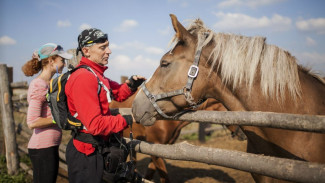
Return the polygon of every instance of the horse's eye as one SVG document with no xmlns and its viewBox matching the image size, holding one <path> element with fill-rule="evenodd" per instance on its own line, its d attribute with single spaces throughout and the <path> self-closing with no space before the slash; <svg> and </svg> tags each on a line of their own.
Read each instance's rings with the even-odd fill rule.
<svg viewBox="0 0 325 183">
<path fill-rule="evenodd" d="M 165 60 L 161 61 L 161 67 L 168 67 L 170 63 Z"/>
</svg>

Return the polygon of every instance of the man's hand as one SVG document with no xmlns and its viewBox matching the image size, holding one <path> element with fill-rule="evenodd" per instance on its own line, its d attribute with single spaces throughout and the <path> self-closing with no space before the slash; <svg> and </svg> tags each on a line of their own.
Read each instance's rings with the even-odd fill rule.
<svg viewBox="0 0 325 183">
<path fill-rule="evenodd" d="M 122 115 L 122 117 L 127 121 L 125 122 L 129 125 L 133 125 L 132 124 L 134 120 L 133 121 L 133 116 L 131 115 Z"/>
<path fill-rule="evenodd" d="M 135 75 L 131 76 L 128 80 L 126 80 L 127 85 L 128 85 L 132 92 L 135 92 L 137 89 L 146 79 L 145 77 L 137 75 Z"/>
</svg>

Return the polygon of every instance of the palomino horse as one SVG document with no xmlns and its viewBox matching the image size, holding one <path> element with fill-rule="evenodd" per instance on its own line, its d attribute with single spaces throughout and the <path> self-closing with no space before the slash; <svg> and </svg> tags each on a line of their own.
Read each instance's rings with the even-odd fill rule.
<svg viewBox="0 0 325 183">
<path fill-rule="evenodd" d="M 133 136 L 135 139 L 142 140 L 153 143 L 164 144 L 174 144 L 180 134 L 182 128 L 189 124 L 189 122 L 170 120 L 157 120 L 155 124 L 151 126 L 144 126 L 138 123 L 134 123 L 132 129 Z M 166 182 L 170 182 L 167 172 L 166 166 L 162 157 L 151 156 L 151 161 L 148 166 L 147 172 L 145 174 L 145 179 L 149 180 L 153 179 L 154 174 L 157 169 L 158 175 L 159 173 L 161 183 Z M 196 109 L 198 110 L 206 110 L 225 111 L 226 109 L 222 104 L 213 99 L 209 99 Z M 123 102 L 119 102 L 113 101 L 110 105 L 111 108 L 130 108 L 136 95 L 134 95 Z M 232 137 L 236 136 L 240 140 L 244 140 L 245 136 L 241 130 L 236 126 L 227 126 L 232 133 Z M 123 137 L 129 137 L 130 133 L 130 129 L 126 129 L 123 133 Z"/>
<path fill-rule="evenodd" d="M 169 118 L 179 115 L 186 109 L 199 103 L 207 98 L 213 98 L 219 101 L 230 111 L 265 111 L 283 113 L 319 115 L 325 115 L 325 85 L 323 80 L 297 64 L 296 59 L 287 52 L 276 46 L 266 44 L 264 37 L 247 37 L 239 35 L 220 33 L 215 33 L 204 26 L 201 20 L 195 20 L 186 30 L 175 16 L 171 15 L 172 23 L 176 34 L 174 38 L 174 47 L 162 57 L 159 66 L 150 80 L 143 84 L 133 103 L 132 111 L 136 120 L 144 125 L 151 125 L 162 116 Z M 253 153 L 286 158 L 325 163 L 325 134 L 269 128 L 265 128 L 250 126 L 241 126 L 248 139 L 247 151 Z M 255 182 L 285 182 L 269 177 L 253 174 Z"/>
</svg>

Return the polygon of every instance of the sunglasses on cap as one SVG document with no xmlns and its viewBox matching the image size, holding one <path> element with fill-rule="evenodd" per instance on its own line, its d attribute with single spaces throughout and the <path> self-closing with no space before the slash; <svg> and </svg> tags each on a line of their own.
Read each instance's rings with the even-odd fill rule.
<svg viewBox="0 0 325 183">
<path fill-rule="evenodd" d="M 107 34 L 104 34 L 103 36 L 97 39 L 93 40 L 91 40 L 87 42 L 86 43 L 85 45 L 97 43 L 103 43 L 108 40 L 108 38 Z"/>
<path fill-rule="evenodd" d="M 58 51 L 62 51 L 63 49 L 63 47 L 59 45 L 57 45 L 52 51 L 49 55 L 50 57 L 51 55 L 51 54 L 57 50 Z"/>
</svg>

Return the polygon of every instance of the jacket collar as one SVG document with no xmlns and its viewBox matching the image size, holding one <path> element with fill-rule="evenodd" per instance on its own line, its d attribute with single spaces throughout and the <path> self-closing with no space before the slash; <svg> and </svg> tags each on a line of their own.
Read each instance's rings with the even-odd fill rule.
<svg viewBox="0 0 325 183">
<path fill-rule="evenodd" d="M 79 65 L 86 65 L 91 67 L 91 68 L 96 70 L 99 74 L 103 75 L 103 74 L 108 67 L 107 66 L 103 66 L 96 63 L 90 60 L 85 57 L 82 57 Z"/>
</svg>

